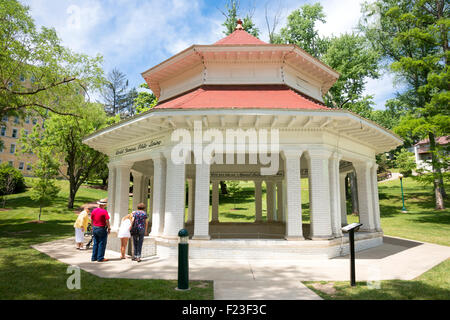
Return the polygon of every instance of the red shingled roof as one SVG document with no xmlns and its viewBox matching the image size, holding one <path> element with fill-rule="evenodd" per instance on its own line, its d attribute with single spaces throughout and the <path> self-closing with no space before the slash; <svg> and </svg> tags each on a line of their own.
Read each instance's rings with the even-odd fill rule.
<svg viewBox="0 0 450 320">
<path fill-rule="evenodd" d="M 204 85 L 182 95 L 160 103 L 154 108 L 163 109 L 185 109 L 236 108 L 243 109 L 247 108 L 284 109 L 329 109 L 318 102 L 314 101 L 284 85 Z"/>
<path fill-rule="evenodd" d="M 251 35 L 244 30 L 242 29 L 238 29 L 226 37 L 213 44 L 216 45 L 238 45 L 259 44 L 267 44 L 267 43 Z"/>
</svg>

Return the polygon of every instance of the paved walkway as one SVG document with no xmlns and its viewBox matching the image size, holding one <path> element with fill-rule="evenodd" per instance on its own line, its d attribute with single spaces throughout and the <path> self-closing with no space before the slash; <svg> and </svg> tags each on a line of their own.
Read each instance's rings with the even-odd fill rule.
<svg viewBox="0 0 450 320">
<path fill-rule="evenodd" d="M 265 299 L 263 300 L 321 299 L 316 294 L 303 285 L 300 281 L 349 281 L 349 261 L 348 256 L 331 259 L 286 260 L 270 261 L 246 261 L 240 260 L 232 261 L 190 259 L 189 264 L 189 280 L 214 280 L 214 297 L 218 300 L 224 299 L 237 300 L 245 299 L 250 300 Z M 369 281 L 393 279 L 411 280 L 443 261 L 450 258 L 450 247 L 390 237 L 384 237 L 384 245 L 356 253 L 356 281 Z M 81 251 L 74 249 L 74 238 L 70 238 L 41 244 L 32 247 L 66 264 L 78 266 L 84 270 L 100 277 L 110 278 L 177 279 L 177 260 L 173 258 L 169 259 L 164 259 L 157 257 L 146 258 L 140 263 L 129 260 L 119 260 L 119 254 L 107 250 L 106 257 L 112 259 L 105 263 L 90 262 L 91 251 Z"/>
</svg>

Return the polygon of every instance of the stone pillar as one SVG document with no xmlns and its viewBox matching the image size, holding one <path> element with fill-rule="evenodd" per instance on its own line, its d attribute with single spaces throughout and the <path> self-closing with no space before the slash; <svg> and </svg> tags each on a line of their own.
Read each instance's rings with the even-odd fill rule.
<svg viewBox="0 0 450 320">
<path fill-rule="evenodd" d="M 215 223 L 218 223 L 219 221 L 219 181 L 213 181 L 212 184 L 212 216 L 211 221 Z"/>
<path fill-rule="evenodd" d="M 341 226 L 343 226 L 347 225 L 347 215 L 346 196 L 346 190 L 345 185 L 346 173 L 340 173 L 339 177 L 340 185 L 340 207 L 341 217 Z"/>
<path fill-rule="evenodd" d="M 278 222 L 279 221 L 283 221 L 283 191 L 282 182 L 280 181 L 279 180 L 276 184 L 277 188 L 276 186 L 277 193 L 276 191 L 277 197 L 276 195 L 277 212 L 276 217 Z"/>
<path fill-rule="evenodd" d="M 330 239 L 332 236 L 332 231 L 330 205 L 329 165 L 328 167 L 328 162 L 331 155 L 330 151 L 323 149 L 318 149 L 314 150 L 309 150 L 310 160 L 310 169 L 311 173 L 310 177 L 311 191 L 311 239 Z"/>
<path fill-rule="evenodd" d="M 132 170 L 133 180 L 133 192 L 132 207 L 132 211 L 137 210 L 137 205 L 141 202 L 143 202 L 142 199 L 143 174 L 139 172 L 133 171 Z"/>
<path fill-rule="evenodd" d="M 187 223 L 191 223 L 194 221 L 195 195 L 195 186 L 194 179 L 188 179 L 188 210 Z"/>
<path fill-rule="evenodd" d="M 374 216 L 375 230 L 380 232 L 382 231 L 381 226 L 380 216 L 379 199 L 378 186 L 377 173 L 378 165 L 374 164 L 371 170 L 372 170 L 371 174 L 372 182 L 372 187 L 373 185 L 372 191 L 373 197 L 374 197 L 373 202 L 374 210 L 373 208 Z"/>
<path fill-rule="evenodd" d="M 129 213 L 129 196 L 130 178 L 130 174 L 131 164 L 127 163 L 117 163 L 116 190 L 116 195 L 114 208 L 114 212 L 113 229 L 116 230 L 118 229 L 120 225 L 121 219 Z"/>
<path fill-rule="evenodd" d="M 210 240 L 209 231 L 209 211 L 210 189 L 210 165 L 205 163 L 196 165 L 195 197 L 195 208 L 194 231 L 193 240 Z"/>
<path fill-rule="evenodd" d="M 108 199 L 107 210 L 109 214 L 112 219 L 111 223 L 112 227 L 115 223 L 115 209 L 116 187 L 116 181 L 117 183 L 116 174 L 116 168 L 114 163 L 108 163 L 109 174 L 108 175 Z"/>
<path fill-rule="evenodd" d="M 185 207 L 185 163 L 176 163 L 172 161 L 170 151 L 166 155 L 166 164 L 167 168 L 166 173 L 166 187 L 165 210 L 164 233 L 164 237 L 168 239 L 178 239 L 178 231 L 184 227 Z"/>
<path fill-rule="evenodd" d="M 356 173 L 359 211 L 360 223 L 362 223 L 361 230 L 364 231 L 375 231 L 375 229 L 373 198 L 372 187 L 371 170 L 373 163 L 369 161 L 364 162 L 357 162 L 353 163 Z"/>
<path fill-rule="evenodd" d="M 162 156 L 158 156 L 153 158 L 153 162 L 154 168 L 153 172 L 152 197 L 152 222 L 151 237 L 157 237 L 162 235 L 164 229 L 165 215 L 165 205 L 166 183 L 166 160 Z"/>
<path fill-rule="evenodd" d="M 286 204 L 286 231 L 285 240 L 303 240 L 302 219 L 301 196 L 301 185 L 300 162 L 300 158 L 303 150 L 294 150 L 282 150 L 285 158 L 285 170 L 286 198 L 285 196 Z"/>
<path fill-rule="evenodd" d="M 274 219 L 274 203 L 275 197 L 274 182 L 270 181 L 266 181 L 266 197 L 267 217 L 267 221 L 271 223 Z"/>
<path fill-rule="evenodd" d="M 341 156 L 335 152 L 332 155 L 329 160 L 329 174 L 330 196 L 330 211 L 331 217 L 332 233 L 334 237 L 342 237 L 341 224 L 341 207 L 340 202 L 341 198 L 339 180 L 339 163 Z"/>
<path fill-rule="evenodd" d="M 154 193 L 153 195 L 154 185 L 153 176 L 152 176 L 150 177 L 149 178 L 150 192 L 149 201 L 148 212 L 147 210 L 149 217 L 149 221 L 153 223 L 153 203 L 153 199 Z"/>
<path fill-rule="evenodd" d="M 149 213 L 149 204 L 148 189 L 150 177 L 144 175 L 142 179 L 142 181 L 141 186 L 142 184 L 141 191 L 141 202 L 143 202 L 144 203 L 146 207 L 146 211 Z"/>
<path fill-rule="evenodd" d="M 255 222 L 259 223 L 262 222 L 262 181 L 260 180 L 256 180 L 254 181 L 255 187 Z"/>
</svg>

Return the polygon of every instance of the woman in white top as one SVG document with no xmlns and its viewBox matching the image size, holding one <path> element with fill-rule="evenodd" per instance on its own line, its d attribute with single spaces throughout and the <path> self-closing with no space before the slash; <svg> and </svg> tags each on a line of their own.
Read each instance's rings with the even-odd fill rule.
<svg viewBox="0 0 450 320">
<path fill-rule="evenodd" d="M 119 226 L 118 236 L 121 240 L 121 259 L 125 259 L 125 253 L 129 238 L 131 237 L 130 230 L 132 226 L 133 220 L 133 216 L 134 215 L 130 214 L 122 218 L 122 219 L 120 227 Z"/>
</svg>

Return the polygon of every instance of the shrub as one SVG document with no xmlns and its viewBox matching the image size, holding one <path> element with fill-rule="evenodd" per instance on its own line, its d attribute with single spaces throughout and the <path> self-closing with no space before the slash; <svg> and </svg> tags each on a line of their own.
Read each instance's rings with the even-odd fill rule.
<svg viewBox="0 0 450 320">
<path fill-rule="evenodd" d="M 23 175 L 19 170 L 11 166 L 7 163 L 0 164 L 0 196 L 6 195 L 14 193 L 19 193 L 25 191 L 26 187 Z"/>
</svg>

